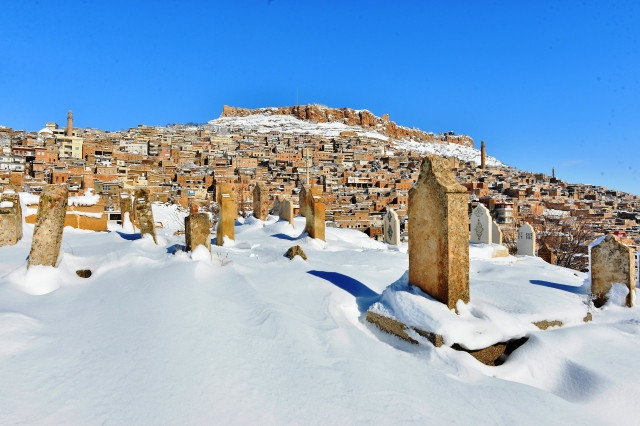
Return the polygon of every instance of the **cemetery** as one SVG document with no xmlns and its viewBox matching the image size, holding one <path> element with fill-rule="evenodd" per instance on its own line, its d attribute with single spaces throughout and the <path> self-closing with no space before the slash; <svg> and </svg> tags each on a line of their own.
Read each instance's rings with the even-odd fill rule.
<svg viewBox="0 0 640 426">
<path fill-rule="evenodd" d="M 235 284 L 244 294 L 288 294 L 325 292 L 336 288 L 345 317 L 339 322 L 353 333 L 364 333 L 400 352 L 440 354 L 476 373 L 524 384 L 563 398 L 571 398 L 564 388 L 553 388 L 536 378 L 521 375 L 521 367 L 546 370 L 535 358 L 546 359 L 555 336 L 594 336 L 593 351 L 603 322 L 632 321 L 638 316 L 634 304 L 638 275 L 636 254 L 611 234 L 594 241 L 590 248 L 591 272 L 584 274 L 553 265 L 553 251 L 545 245 L 537 248 L 535 230 L 526 222 L 518 229 L 517 254 L 511 256 L 501 243 L 501 232 L 482 204 L 469 211 L 467 194 L 449 171 L 447 162 L 435 157 L 425 157 L 417 183 L 409 193 L 409 243 L 401 243 L 398 215 L 390 208 L 384 215 L 384 242 L 373 241 L 360 232 L 326 227 L 322 192 L 311 186 L 301 190 L 299 210 L 290 197 L 271 198 L 266 188 L 255 185 L 252 216 L 239 217 L 233 189 L 224 183 L 215 188 L 219 209 L 215 225 L 209 213 L 167 213 L 168 207 L 150 202 L 148 192 L 142 189 L 132 194 L 122 192 L 123 223 L 106 231 L 87 234 L 68 226 L 69 200 L 65 184 L 47 186 L 38 200 L 35 225 L 22 221 L 21 203 L 26 215 L 33 215 L 33 199 L 21 200 L 18 193 L 1 194 L 0 213 L 7 270 L 12 271 L 1 278 L 0 297 L 9 287 L 34 296 L 61 293 L 77 287 L 97 285 L 122 270 L 144 284 L 164 287 L 171 282 L 185 287 Z M 553 374 L 568 380 L 596 379 L 596 373 L 559 366 Z M 136 239 L 125 233 L 125 220 L 135 225 Z M 274 320 L 259 315 L 254 321 L 259 327 Z M 103 250 L 99 255 L 84 242 L 90 239 Z M 309 321 L 305 314 L 285 328 Z M 153 271 L 140 268 L 147 261 L 158 266 Z M 226 312 L 223 303 L 213 311 Z M 320 307 L 307 305 L 310 313 Z M 29 249 L 26 265 L 22 256 Z M 157 229 L 156 221 L 166 224 Z M 243 300 L 232 302 L 242 307 Z M 184 233 L 172 231 L 183 227 Z M 207 320 L 216 323 L 215 315 Z"/>
</svg>

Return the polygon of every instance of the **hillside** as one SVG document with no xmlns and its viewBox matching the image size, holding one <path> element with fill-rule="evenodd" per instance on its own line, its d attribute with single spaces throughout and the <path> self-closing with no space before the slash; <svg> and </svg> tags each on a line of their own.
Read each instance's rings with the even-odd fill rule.
<svg viewBox="0 0 640 426">
<path fill-rule="evenodd" d="M 471 301 L 459 317 L 465 334 L 473 341 L 496 332 L 530 337 L 501 367 L 485 367 L 466 353 L 427 344 L 413 345 L 386 334 L 364 320 L 364 311 L 373 304 L 390 310 L 433 302 L 406 286 L 407 246 L 392 247 L 372 240 L 358 231 L 327 228 L 327 242 L 310 239 L 303 231 L 304 218 L 296 218 L 295 228 L 271 215 L 265 223 L 251 218 L 236 223 L 236 242 L 213 250 L 213 256 L 200 250 L 190 254 L 180 251 L 185 237 L 174 234 L 185 214 L 173 206 L 155 205 L 153 215 L 167 227 L 159 230 L 159 245 L 119 227 L 103 234 L 65 228 L 62 246 L 63 255 L 59 268 L 25 267 L 34 226 L 24 224 L 24 238 L 14 247 L 0 247 L 0 424 L 440 424 L 627 424 L 637 422 L 636 389 L 640 374 L 634 364 L 640 352 L 640 309 L 617 306 L 618 293 L 610 304 L 595 312 L 589 324 L 579 320 L 587 311 L 584 299 L 586 275 L 547 264 L 537 258 L 514 257 L 491 259 L 489 247 L 471 244 Z M 564 327 L 540 331 L 530 321 L 561 318 L 568 322 Z M 300 244 L 310 259 L 283 257 L 288 246 Z M 73 271 L 88 268 L 94 272 L 89 279 L 79 278 Z M 454 315 L 444 310 L 441 317 Z"/>
<path fill-rule="evenodd" d="M 378 117 L 367 110 L 356 110 L 349 108 L 331 108 L 319 104 L 251 109 L 224 106 L 221 117 L 245 117 L 253 115 L 279 115 L 292 116 L 300 120 L 316 123 L 340 123 L 349 126 L 357 126 L 375 131 L 389 138 L 396 139 L 408 139 L 423 142 L 431 142 L 450 143 L 473 147 L 473 139 L 465 135 L 456 135 L 452 133 L 440 134 L 431 133 L 416 129 L 400 126 L 389 120 L 389 116 Z"/>
</svg>

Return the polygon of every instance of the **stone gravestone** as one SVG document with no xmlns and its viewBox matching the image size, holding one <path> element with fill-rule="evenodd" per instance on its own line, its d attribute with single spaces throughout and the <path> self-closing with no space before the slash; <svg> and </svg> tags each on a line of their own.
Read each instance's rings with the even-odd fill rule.
<svg viewBox="0 0 640 426">
<path fill-rule="evenodd" d="M 0 195 L 0 246 L 15 245 L 22 237 L 22 212 L 19 197 L 17 193 L 4 193 Z"/>
<path fill-rule="evenodd" d="M 211 241 L 209 215 L 206 213 L 193 213 L 185 217 L 185 235 L 186 251 L 192 251 L 199 245 L 205 246 L 210 253 L 211 249 Z"/>
<path fill-rule="evenodd" d="M 235 240 L 235 221 L 237 213 L 233 189 L 231 184 L 218 184 L 216 191 L 216 200 L 219 207 L 218 221 L 216 229 L 216 245 L 221 246 L 224 244 L 224 238 L 225 236 L 232 240 Z"/>
<path fill-rule="evenodd" d="M 56 266 L 61 244 L 68 200 L 68 189 L 65 183 L 61 185 L 46 185 L 43 190 L 40 197 L 29 259 L 27 267 L 37 265 L 52 266 Z"/>
<path fill-rule="evenodd" d="M 423 160 L 419 177 L 415 185 L 409 192 L 408 214 L 409 218 L 409 283 L 418 287 L 436 299 L 446 304 L 450 309 L 455 308 L 457 301 L 461 300 L 466 304 L 469 300 L 469 258 L 468 195 L 466 189 L 457 182 L 445 159 L 434 156 L 427 156 Z"/>
<path fill-rule="evenodd" d="M 299 209 L 300 215 L 306 217 L 307 212 L 308 208 L 307 203 L 307 195 L 310 191 L 310 185 L 307 185 L 303 184 L 299 193 Z"/>
<path fill-rule="evenodd" d="M 536 237 L 535 232 L 530 224 L 525 222 L 518 230 L 517 251 L 518 255 L 532 256 L 536 256 Z"/>
<path fill-rule="evenodd" d="M 299 210 L 301 215 L 306 217 L 307 213 L 311 207 L 311 199 L 310 195 L 318 197 L 322 197 L 322 187 L 314 185 L 302 185 L 301 190 L 299 196 Z"/>
<path fill-rule="evenodd" d="M 269 212 L 269 195 L 268 188 L 265 184 L 261 183 L 257 183 L 254 187 L 253 192 L 253 216 L 260 220 L 266 220 Z"/>
<path fill-rule="evenodd" d="M 548 263 L 551 264 L 555 265 L 557 260 L 557 257 L 555 251 L 551 248 L 549 247 L 547 243 L 543 242 L 538 250 L 538 257 L 539 257 Z"/>
<path fill-rule="evenodd" d="M 384 216 L 383 223 L 384 241 L 389 244 L 394 245 L 398 245 L 400 242 L 400 222 L 397 214 L 392 208 L 387 208 L 387 212 Z"/>
<path fill-rule="evenodd" d="M 134 212 L 132 207 L 132 203 L 131 196 L 128 192 L 120 192 L 120 200 L 121 222 L 123 228 L 125 226 L 126 218 L 126 214 L 128 213 L 129 220 L 133 225 L 134 217 Z"/>
<path fill-rule="evenodd" d="M 286 198 L 280 202 L 279 215 L 280 219 L 288 221 L 294 227 L 294 209 L 292 201 L 288 198 Z"/>
<path fill-rule="evenodd" d="M 155 228 L 155 224 L 153 216 L 151 203 L 149 199 L 149 191 L 145 189 L 137 189 L 134 194 L 134 200 L 135 212 L 139 227 L 141 232 L 141 236 L 147 235 L 147 234 L 152 236 L 154 243 L 157 243 Z"/>
<path fill-rule="evenodd" d="M 503 237 L 502 231 L 499 225 L 494 221 L 492 221 L 492 230 L 491 235 L 492 233 L 491 242 L 494 244 L 502 245 Z"/>
<path fill-rule="evenodd" d="M 471 214 L 470 224 L 471 226 L 471 236 L 470 241 L 474 243 L 481 243 L 490 244 L 492 241 L 492 219 L 489 210 L 482 204 L 478 204 L 473 210 Z"/>
<path fill-rule="evenodd" d="M 607 300 L 606 294 L 611 288 L 613 283 L 620 283 L 625 285 L 629 290 L 626 302 L 627 306 L 631 307 L 633 303 L 636 280 L 634 271 L 635 267 L 634 263 L 633 249 L 621 243 L 616 236 L 612 234 L 608 234 L 600 243 L 592 247 L 590 252 L 591 260 L 591 292 L 595 298 L 594 303 L 596 307 L 602 306 Z"/>
<path fill-rule="evenodd" d="M 305 230 L 311 238 L 316 238 L 325 241 L 325 206 L 322 196 L 312 195 L 313 189 L 307 193 L 306 205 L 308 206 L 306 217 L 306 225 Z"/>
</svg>

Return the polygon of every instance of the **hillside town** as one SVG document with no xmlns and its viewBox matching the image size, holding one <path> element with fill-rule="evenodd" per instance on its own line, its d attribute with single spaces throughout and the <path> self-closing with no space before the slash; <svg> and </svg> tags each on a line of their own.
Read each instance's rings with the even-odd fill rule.
<svg viewBox="0 0 640 426">
<path fill-rule="evenodd" d="M 73 127 L 73 112 L 68 112 L 66 127 L 50 121 L 38 133 L 0 127 L 0 190 L 38 194 L 46 184 L 68 184 L 71 196 L 98 195 L 99 201 L 85 216 L 97 219 L 89 228 L 104 231 L 108 222 L 120 223 L 119 194 L 141 188 L 148 189 L 152 201 L 178 204 L 185 208 L 216 212 L 216 184 L 232 184 L 240 215 L 246 215 L 252 208 L 252 191 L 257 182 L 266 184 L 273 203 L 288 197 L 296 202 L 302 185 L 309 184 L 321 190 L 325 205 L 327 226 L 357 229 L 376 239 L 382 239 L 384 213 L 392 208 L 400 217 L 402 238 L 407 240 L 408 192 L 418 177 L 420 165 L 425 152 L 403 146 L 402 141 L 412 140 L 412 146 L 441 145 L 457 180 L 469 190 L 469 212 L 479 203 L 484 204 L 502 229 L 507 247 L 517 227 L 526 221 L 545 235 L 569 232 L 550 229 L 549 223 L 567 223 L 590 230 L 584 235 L 590 239 L 613 232 L 629 246 L 640 246 L 640 196 L 592 185 L 566 183 L 552 174 L 524 172 L 487 159 L 485 141 L 477 151 L 471 138 L 452 133 L 434 134 L 398 126 L 386 116 L 379 118 L 366 111 L 306 106 L 253 110 L 225 107 L 221 118 L 202 125 L 139 126 L 127 130 L 113 131 Z M 270 119 L 277 116 L 286 117 L 289 123 L 306 123 L 299 126 L 256 126 L 256 119 Z M 463 147 L 476 153 L 475 158 L 462 157 L 446 147 Z M 562 250 L 563 238 L 547 241 L 553 250 Z M 589 241 L 581 241 L 578 255 L 585 255 Z M 335 123 L 329 132 L 322 125 Z"/>
</svg>

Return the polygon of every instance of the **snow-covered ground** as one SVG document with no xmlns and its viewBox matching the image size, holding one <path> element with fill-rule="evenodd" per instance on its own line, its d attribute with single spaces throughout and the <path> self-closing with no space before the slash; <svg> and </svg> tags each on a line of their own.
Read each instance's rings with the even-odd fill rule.
<svg viewBox="0 0 640 426">
<path fill-rule="evenodd" d="M 394 247 L 371 240 L 359 231 L 327 228 L 327 242 L 311 239 L 304 233 L 304 218 L 295 218 L 295 228 L 271 215 L 265 223 L 252 218 L 237 223 L 235 243 L 213 249 L 211 254 L 181 252 L 184 236 L 173 234 L 181 225 L 181 210 L 154 204 L 155 219 L 166 227 L 158 230 L 159 245 L 117 227 L 102 233 L 65 228 L 59 268 L 25 268 L 34 226 L 24 224 L 24 238 L 14 247 L 0 247 L 0 424 L 537 424 L 638 424 L 636 405 L 639 395 L 640 309 L 618 306 L 624 295 L 618 287 L 611 303 L 593 313 L 593 321 L 585 324 L 584 274 L 546 264 L 541 259 L 524 257 L 490 258 L 492 246 L 471 245 L 471 303 L 461 307 L 459 317 L 406 284 L 407 246 Z M 514 352 L 503 365 L 489 368 L 466 353 L 427 344 L 414 345 L 382 332 L 363 319 L 370 308 L 402 316 L 406 322 L 424 321 L 444 334 L 447 341 L 462 340 L 470 347 L 504 337 L 529 336 L 528 342 Z M 530 323 L 541 319 L 565 321 L 565 326 L 541 331 Z M 284 258 L 287 249 L 300 244 L 309 260 Z M 92 277 L 84 279 L 74 274 L 77 269 L 91 269 Z"/>
<path fill-rule="evenodd" d="M 354 132 L 362 136 L 387 142 L 389 137 L 374 130 L 366 130 L 359 126 L 349 126 L 343 123 L 337 122 L 317 123 L 304 120 L 288 115 L 254 114 L 249 116 L 239 117 L 222 117 L 209 121 L 207 126 L 217 132 L 224 132 L 234 128 L 242 128 L 258 134 L 267 134 L 273 131 L 277 131 L 281 133 L 303 134 L 328 138 L 337 136 L 344 131 Z M 448 157 L 456 157 L 465 162 L 474 161 L 480 164 L 480 150 L 473 147 L 469 147 L 457 144 L 422 142 L 406 139 L 393 140 L 396 149 L 416 152 L 421 155 L 432 154 Z M 505 166 L 499 160 L 491 156 L 487 156 L 487 166 Z"/>
</svg>

